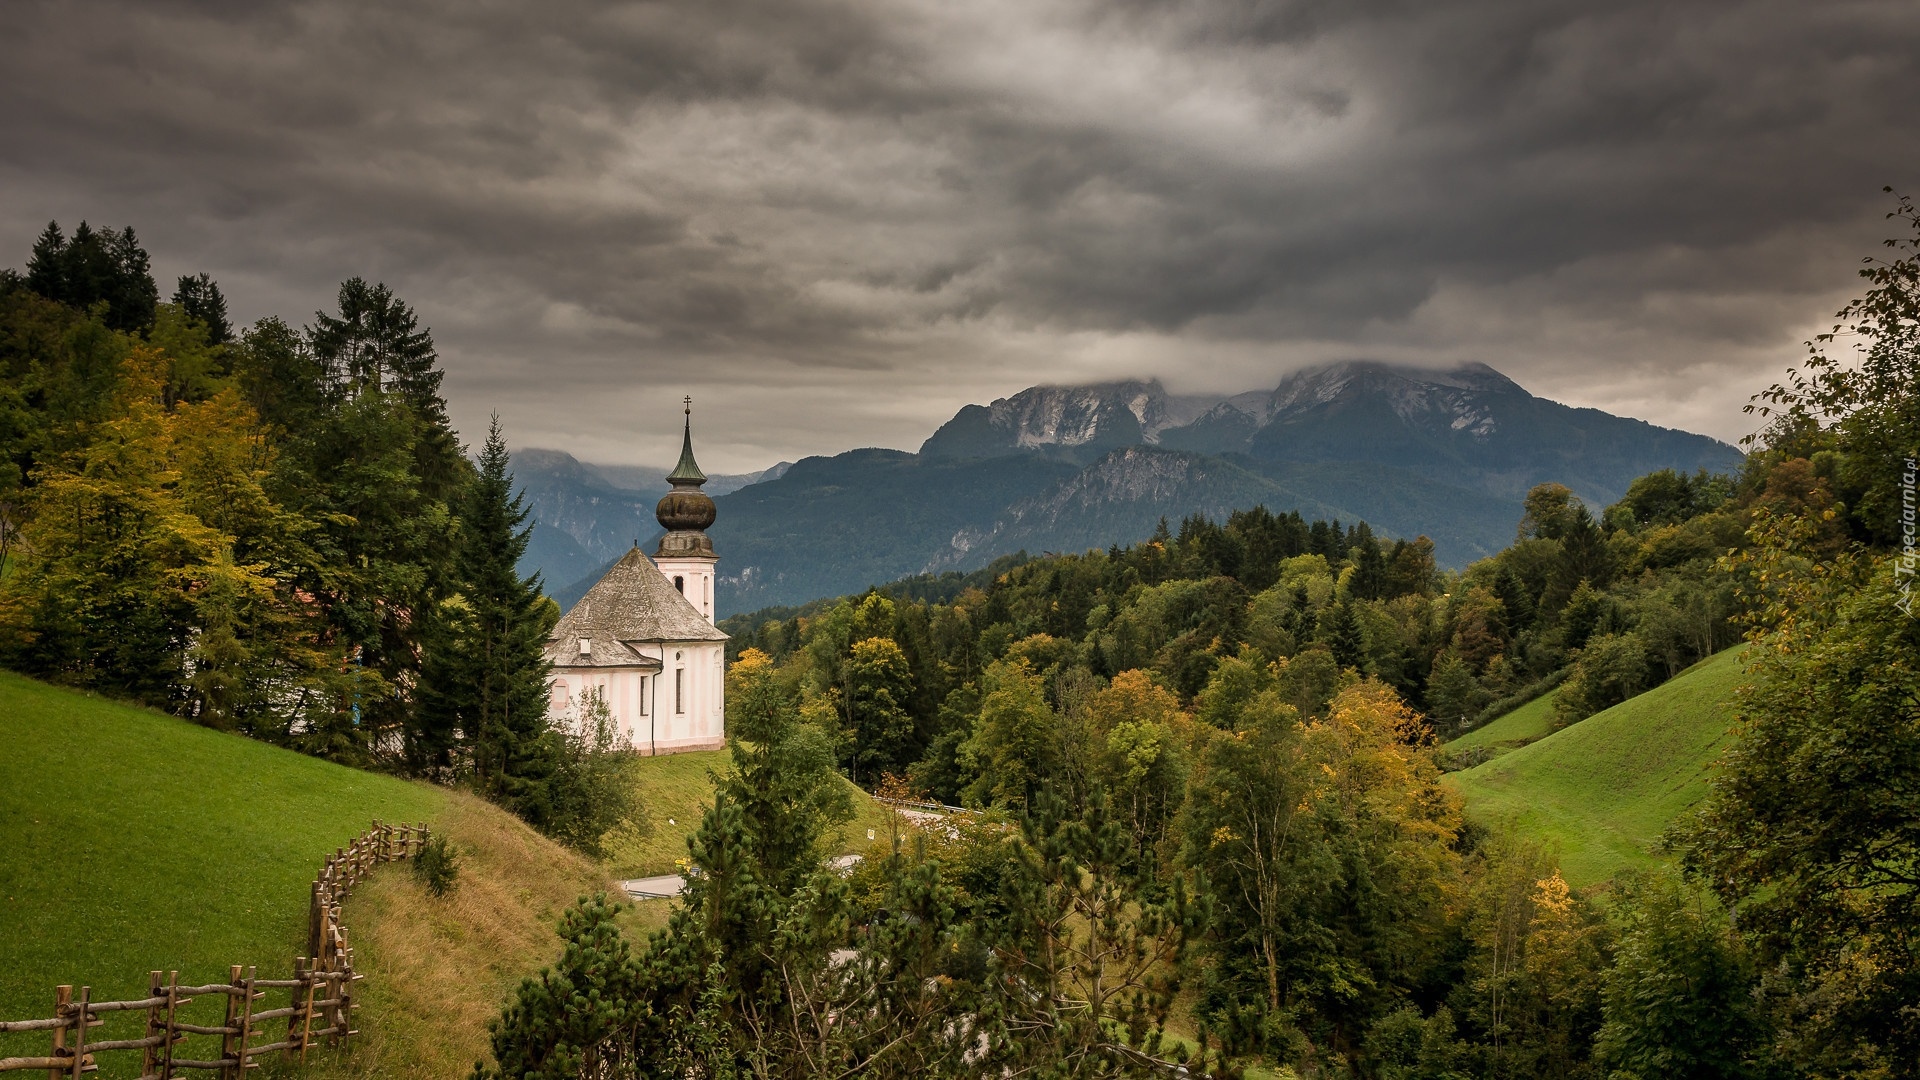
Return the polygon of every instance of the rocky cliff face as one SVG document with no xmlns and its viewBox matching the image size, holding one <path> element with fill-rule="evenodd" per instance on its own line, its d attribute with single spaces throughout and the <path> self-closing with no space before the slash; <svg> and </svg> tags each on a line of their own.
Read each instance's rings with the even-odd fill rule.
<svg viewBox="0 0 1920 1080">
<path fill-rule="evenodd" d="M 1162 432 L 1189 424 L 1222 399 L 1217 397 L 1169 395 L 1157 380 L 1116 382 L 1073 387 L 1037 386 L 984 406 L 968 405 L 924 443 L 920 453 L 943 458 L 983 457 L 1025 450 L 1100 451 L 1121 446 L 1158 443 Z"/>
</svg>

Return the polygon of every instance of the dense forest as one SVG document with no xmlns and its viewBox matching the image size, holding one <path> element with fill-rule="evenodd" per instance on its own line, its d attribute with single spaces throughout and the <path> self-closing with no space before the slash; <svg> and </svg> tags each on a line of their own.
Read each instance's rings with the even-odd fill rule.
<svg viewBox="0 0 1920 1080">
<path fill-rule="evenodd" d="M 527 539 L 497 428 L 472 461 L 448 423 L 435 344 L 410 308 L 388 289 L 356 278 L 341 284 L 334 307 L 300 329 L 274 317 L 237 331 L 217 283 L 205 274 L 180 278 L 170 301 L 163 303 L 134 230 L 81 226 L 69 237 L 51 223 L 35 245 L 25 271 L 0 272 L 0 662 L 22 672 L 131 700 L 335 760 L 471 784 L 557 836 L 597 836 L 618 803 L 597 754 L 546 725 L 544 641 L 558 611 L 513 566 Z"/>
</svg>

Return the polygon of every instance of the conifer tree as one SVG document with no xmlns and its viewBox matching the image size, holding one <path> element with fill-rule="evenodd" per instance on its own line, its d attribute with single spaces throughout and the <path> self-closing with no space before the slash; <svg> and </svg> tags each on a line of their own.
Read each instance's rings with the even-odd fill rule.
<svg viewBox="0 0 1920 1080">
<path fill-rule="evenodd" d="M 348 647 L 354 679 L 309 726 L 317 750 L 340 759 L 364 758 L 387 747 L 416 720 L 412 701 L 440 601 L 453 592 L 453 513 L 471 471 L 445 418 L 431 336 L 419 328 L 411 310 L 389 291 L 354 279 L 341 286 L 339 316 L 321 313 L 306 331 L 307 355 L 291 357 L 293 370 L 319 364 L 323 407 L 293 447 L 290 494 L 325 531 L 316 541 L 331 569 L 308 586 L 326 614 L 332 639 Z M 402 385 L 344 378 L 341 373 L 367 369 L 375 355 L 384 372 L 397 364 L 410 372 L 408 386 L 432 392 L 408 395 Z"/>
<path fill-rule="evenodd" d="M 224 297 L 217 283 L 205 272 L 195 276 L 180 276 L 172 300 L 180 306 L 189 319 L 201 323 L 206 329 L 208 345 L 221 345 L 232 339 L 233 333 Z"/>
<path fill-rule="evenodd" d="M 524 579 L 516 567 L 528 544 L 527 511 L 513 490 L 508 451 L 495 416 L 479 461 L 478 474 L 462 501 L 454 577 L 457 595 L 440 605 L 424 675 L 425 687 L 417 719 L 407 732 L 409 764 L 418 771 L 433 772 L 450 768 L 456 737 L 464 740 L 478 787 L 538 825 L 550 809 L 542 786 L 552 770 L 556 750 L 546 722 L 549 668 L 543 649 L 556 617 L 553 604 L 544 597 L 538 575 Z"/>
</svg>

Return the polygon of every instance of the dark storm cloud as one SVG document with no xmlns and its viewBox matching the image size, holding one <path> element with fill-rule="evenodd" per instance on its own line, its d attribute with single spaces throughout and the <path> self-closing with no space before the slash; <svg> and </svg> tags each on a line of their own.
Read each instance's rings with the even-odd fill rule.
<svg viewBox="0 0 1920 1080">
<path fill-rule="evenodd" d="M 1246 389 L 1306 361 L 1361 355 L 1493 362 L 1539 392 L 1730 437 L 1744 431 L 1737 409 L 1853 287 L 1849 270 L 1881 234 L 1882 184 L 1914 187 L 1920 152 L 1904 125 L 1920 92 L 1920 10 L 1909 3 L 1187 2 L 720 2 L 653 4 L 121 3 L 12 4 L 0 56 L 0 239 L 19 255 L 48 217 L 135 224 L 165 273 L 213 270 L 242 314 L 307 318 L 350 273 L 386 279 L 414 304 L 442 342 L 456 418 L 468 429 L 498 408 L 520 443 L 561 445 L 600 459 L 662 457 L 678 393 L 700 393 L 717 464 L 735 468 L 861 442 L 910 445 L 957 406 L 1041 382 L 1158 373 L 1178 388 Z"/>
</svg>

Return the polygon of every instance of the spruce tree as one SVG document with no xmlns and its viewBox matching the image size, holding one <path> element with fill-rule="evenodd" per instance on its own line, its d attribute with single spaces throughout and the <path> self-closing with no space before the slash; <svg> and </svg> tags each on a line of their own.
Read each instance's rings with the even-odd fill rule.
<svg viewBox="0 0 1920 1080">
<path fill-rule="evenodd" d="M 50 221 L 35 243 L 28 263 L 25 281 L 28 288 L 45 299 L 66 302 L 65 254 L 67 241 L 56 221 Z"/>
<path fill-rule="evenodd" d="M 304 478 L 291 493 L 324 531 L 316 543 L 334 569 L 313 582 L 334 640 L 349 646 L 357 683 L 308 724 L 329 757 L 352 758 L 384 752 L 413 726 L 423 661 L 441 601 L 454 592 L 453 516 L 473 468 L 462 456 L 437 394 L 411 400 L 397 387 L 343 379 L 340 372 L 354 370 L 353 356 L 406 357 L 405 365 L 417 375 L 437 360 L 429 333 L 419 329 L 410 308 L 384 288 L 371 288 L 356 279 L 341 286 L 339 315 L 317 314 L 318 326 L 308 327 L 306 354 L 290 357 L 296 370 L 319 366 L 321 411 L 294 445 L 290 474 Z M 413 381 L 438 387 L 437 371 Z"/>
<path fill-rule="evenodd" d="M 172 299 L 183 311 L 190 320 L 200 323 L 206 328 L 208 345 L 221 345 L 231 340 L 233 335 L 224 297 L 217 283 L 205 272 L 195 276 L 180 276 Z"/>
<path fill-rule="evenodd" d="M 452 766 L 456 738 L 465 743 L 477 786 L 538 826 L 552 810 L 545 788 L 559 749 L 547 723 L 550 669 L 543 650 L 556 618 L 554 606 L 544 597 L 538 575 L 523 578 L 516 567 L 528 544 L 527 512 L 513 486 L 508 450 L 495 417 L 478 463 L 478 473 L 462 502 L 454 574 L 457 595 L 440 605 L 424 673 L 425 688 L 416 719 L 407 732 L 409 762 L 416 769 L 431 772 Z"/>
</svg>

